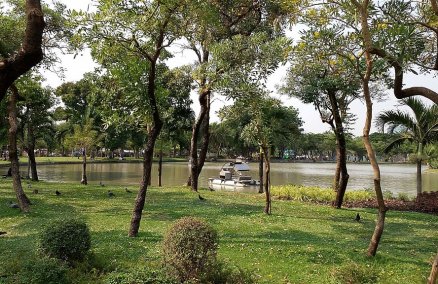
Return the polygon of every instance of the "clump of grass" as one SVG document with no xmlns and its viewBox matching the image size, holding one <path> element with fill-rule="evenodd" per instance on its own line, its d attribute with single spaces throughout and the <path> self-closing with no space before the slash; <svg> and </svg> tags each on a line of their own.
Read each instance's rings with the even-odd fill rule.
<svg viewBox="0 0 438 284">
<path fill-rule="evenodd" d="M 336 281 L 336 283 L 362 284 L 370 284 L 377 283 L 379 279 L 379 272 L 374 266 L 368 265 L 361 265 L 351 262 L 338 267 L 332 270 L 332 275 Z"/>
</svg>

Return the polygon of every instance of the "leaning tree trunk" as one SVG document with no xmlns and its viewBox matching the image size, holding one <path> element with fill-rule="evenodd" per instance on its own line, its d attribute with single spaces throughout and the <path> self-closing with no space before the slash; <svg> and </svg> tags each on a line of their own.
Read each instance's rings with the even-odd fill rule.
<svg viewBox="0 0 438 284">
<path fill-rule="evenodd" d="M 86 169 L 87 163 L 86 152 L 86 148 L 84 148 L 82 152 L 82 156 L 83 160 L 82 165 L 82 173 L 81 184 L 86 185 L 88 184 L 87 180 Z"/>
<path fill-rule="evenodd" d="M 271 205 L 270 186 L 270 163 L 269 150 L 267 147 L 263 147 L 263 154 L 265 162 L 265 180 L 264 187 L 266 204 L 265 205 L 264 211 L 267 215 L 271 214 Z"/>
<path fill-rule="evenodd" d="M 430 284 L 436 284 L 436 282 L 438 275 L 438 252 L 437 255 L 435 257 L 434 261 L 432 265 L 431 272 L 427 283 Z"/>
<path fill-rule="evenodd" d="M 204 119 L 208 114 L 209 109 L 208 100 L 210 94 L 210 90 L 200 93 L 199 100 L 201 108 L 193 127 L 192 132 L 190 151 L 190 183 L 192 191 L 197 191 L 198 189 L 199 166 L 198 157 L 197 151 L 198 145 L 197 141 L 199 136 L 202 124 L 204 121 Z"/>
<path fill-rule="evenodd" d="M 8 108 L 9 118 L 8 117 L 10 127 L 8 132 L 9 152 L 9 158 L 11 162 L 11 173 L 13 181 L 13 186 L 20 209 L 24 212 L 30 212 L 30 202 L 23 190 L 20 177 L 18 156 L 17 145 L 17 130 L 18 126 L 17 119 L 17 109 L 18 91 L 14 84 L 11 87 L 12 94 L 11 92 Z"/>
<path fill-rule="evenodd" d="M 23 74 L 30 70 L 34 66 L 38 64 L 43 58 L 43 52 L 41 47 L 42 43 L 42 36 L 45 25 L 43 12 L 41 6 L 40 0 L 26 0 L 25 10 L 26 12 L 26 26 L 24 38 L 19 51 L 12 56 L 6 59 L 0 60 L 0 102 L 4 98 L 9 87 Z"/>
<path fill-rule="evenodd" d="M 151 179 L 151 174 L 154 148 L 162 127 L 162 123 L 159 112 L 155 95 L 156 64 L 162 48 L 158 48 L 154 55 L 154 56 L 150 62 L 150 67 L 148 79 L 148 88 L 147 93 L 150 107 L 152 111 L 153 123 L 148 133 L 148 138 L 145 149 L 143 159 L 143 176 L 139 191 L 137 195 L 131 219 L 130 228 L 128 234 L 131 237 L 136 237 L 138 234 L 143 210 L 145 202 L 148 185 Z M 160 38 L 161 42 L 156 46 L 161 46 L 163 38 L 162 35 Z"/>
<path fill-rule="evenodd" d="M 197 168 L 198 179 L 199 181 L 199 176 L 205 163 L 208 151 L 210 135 L 210 131 L 209 127 L 210 119 L 209 112 L 210 114 L 210 95 L 208 95 L 207 101 L 208 99 L 207 105 L 208 109 L 203 121 L 202 128 L 202 143 L 198 161 L 198 170 Z"/>
</svg>

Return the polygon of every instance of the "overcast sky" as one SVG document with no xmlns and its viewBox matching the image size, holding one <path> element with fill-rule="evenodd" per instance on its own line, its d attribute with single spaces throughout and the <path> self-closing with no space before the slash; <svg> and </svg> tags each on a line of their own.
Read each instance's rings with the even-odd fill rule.
<svg viewBox="0 0 438 284">
<path fill-rule="evenodd" d="M 318 133 L 326 131 L 330 129 L 328 125 L 322 123 L 317 112 L 312 105 L 306 105 L 302 103 L 297 99 L 284 96 L 277 96 L 275 86 L 281 84 L 286 72 L 287 67 L 281 67 L 271 76 L 268 82 L 268 88 L 273 92 L 274 96 L 278 97 L 288 106 L 293 106 L 298 109 L 301 116 L 304 122 L 304 131 Z M 65 77 L 63 81 L 56 73 L 44 72 L 47 79 L 46 83 L 55 88 L 63 82 L 80 80 L 85 72 L 92 72 L 97 65 L 93 61 L 88 51 L 84 51 L 73 59 L 73 55 L 64 55 L 61 57 L 62 65 L 66 70 L 64 74 Z M 421 86 L 430 88 L 438 92 L 438 84 L 436 84 L 437 79 L 430 76 L 407 74 L 405 78 L 406 87 L 415 86 Z M 351 111 L 357 116 L 357 120 L 353 126 L 353 135 L 361 135 L 364 123 L 365 115 L 365 105 L 357 99 L 351 106 Z M 374 116 L 383 110 L 395 109 L 399 103 L 391 91 L 388 91 L 388 99 L 383 102 L 374 102 Z M 175 57 L 167 62 L 170 68 L 193 62 L 194 56 L 188 51 L 176 54 Z M 88 8 L 92 9 L 91 0 L 79 0 L 75 1 L 67 0 L 60 0 L 66 5 L 68 9 L 81 9 L 85 10 Z M 216 96 L 212 104 L 212 121 L 218 121 L 215 112 L 225 104 L 230 104 L 222 97 Z M 195 94 L 191 96 L 194 103 L 192 106 L 196 113 L 199 109 L 199 105 Z M 373 126 L 372 131 L 376 130 Z"/>
</svg>

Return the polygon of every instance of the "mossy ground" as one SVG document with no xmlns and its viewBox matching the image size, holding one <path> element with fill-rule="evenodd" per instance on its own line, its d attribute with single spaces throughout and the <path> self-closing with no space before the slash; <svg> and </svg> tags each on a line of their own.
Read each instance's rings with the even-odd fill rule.
<svg viewBox="0 0 438 284">
<path fill-rule="evenodd" d="M 273 200 L 272 215 L 268 216 L 263 213 L 264 200 L 263 195 L 201 190 L 201 194 L 207 201 L 200 201 L 197 195 L 184 187 L 161 188 L 153 187 L 149 189 L 138 238 L 126 237 L 137 188 L 127 187 L 134 193 L 126 193 L 123 186 L 83 186 L 75 184 L 33 182 L 30 190 L 24 181 L 24 186 L 33 203 L 31 213 L 24 214 L 7 206 L 8 201 L 14 201 L 11 180 L 2 179 L 0 183 L 0 231 L 7 231 L 6 235 L 0 236 L 0 277 L 18 270 L 24 258 L 37 258 L 37 247 L 38 233 L 50 220 L 66 217 L 78 217 L 86 220 L 92 235 L 92 252 L 103 268 L 91 275 L 75 277 L 77 283 L 100 283 L 107 273 L 113 270 L 158 264 L 160 260 L 162 236 L 173 221 L 184 216 L 194 216 L 203 218 L 219 231 L 219 257 L 253 272 L 261 283 L 336 283 L 334 276 L 339 267 L 355 263 L 362 267 L 372 267 L 374 272 L 378 274 L 379 283 L 425 283 L 430 270 L 430 263 L 438 247 L 437 216 L 418 213 L 389 211 L 383 237 L 376 257 L 370 258 L 365 256 L 370 237 L 373 231 L 376 214 L 375 209 L 334 209 L 328 206 L 294 201 Z M 115 193 L 115 198 L 109 198 L 107 194 L 108 189 Z M 362 216 L 361 222 L 354 221 L 357 212 Z M 39 194 L 31 194 L 33 189 L 39 189 Z M 61 196 L 55 196 L 55 190 L 62 192 Z"/>
</svg>

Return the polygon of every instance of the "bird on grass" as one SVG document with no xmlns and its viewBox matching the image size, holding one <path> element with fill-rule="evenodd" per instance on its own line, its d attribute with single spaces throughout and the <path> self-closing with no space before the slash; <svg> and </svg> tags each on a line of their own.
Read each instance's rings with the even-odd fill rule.
<svg viewBox="0 0 438 284">
<path fill-rule="evenodd" d="M 55 194 L 58 196 L 62 195 L 60 194 L 62 193 L 57 190 L 55 192 Z"/>
<path fill-rule="evenodd" d="M 101 180 L 99 184 L 99 185 L 103 187 L 105 186 L 102 182 Z"/>
<path fill-rule="evenodd" d="M 109 190 L 108 191 L 108 197 L 113 198 L 111 197 L 115 197 L 115 194 L 113 193 Z"/>
<path fill-rule="evenodd" d="M 38 189 L 34 189 L 33 192 L 34 194 L 38 194 L 39 193 Z"/>
<path fill-rule="evenodd" d="M 199 193 L 198 196 L 199 200 L 204 201 L 207 199 L 203 198 Z"/>
<path fill-rule="evenodd" d="M 355 221 L 360 222 L 361 218 L 359 213 L 357 213 L 355 219 Z"/>
<path fill-rule="evenodd" d="M 9 205 L 7 205 L 11 208 L 19 208 L 19 205 L 15 203 L 14 203 L 11 201 L 9 201 Z"/>
<path fill-rule="evenodd" d="M 32 184 L 30 183 L 28 183 L 28 187 L 29 189 L 32 188 Z"/>
<path fill-rule="evenodd" d="M 0 230 L 0 235 L 4 235 L 8 233 L 7 232 L 1 231 Z"/>
<path fill-rule="evenodd" d="M 128 190 L 127 186 L 126 188 L 125 186 L 125 191 L 128 193 L 132 193 L 132 191 Z"/>
</svg>

